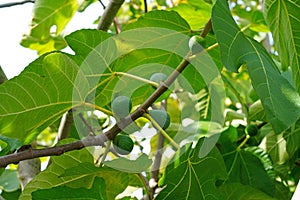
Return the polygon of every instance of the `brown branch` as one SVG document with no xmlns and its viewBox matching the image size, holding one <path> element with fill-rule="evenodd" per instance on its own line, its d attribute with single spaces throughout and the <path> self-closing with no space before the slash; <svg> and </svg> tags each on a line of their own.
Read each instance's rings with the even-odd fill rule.
<svg viewBox="0 0 300 200">
<path fill-rule="evenodd" d="M 204 38 L 205 36 L 206 38 L 206 36 L 209 32 L 210 31 L 212 30 L 212 21 L 210 18 L 209 20 L 206 24 L 203 30 L 200 35 Z"/>
<path fill-rule="evenodd" d="M 158 138 L 154 160 L 152 167 L 151 174 L 151 178 L 155 184 L 150 186 L 151 188 L 151 194 L 154 196 L 155 191 L 158 186 L 159 174 L 159 169 L 161 165 L 161 163 L 163 152 L 164 143 L 165 139 L 161 132 L 158 132 Z M 167 103 L 166 100 L 162 102 L 162 107 L 166 110 Z"/>
<path fill-rule="evenodd" d="M 26 0 L 24 1 L 18 2 L 14 2 L 2 4 L 1 3 L 0 8 L 4 8 L 18 5 L 22 5 L 28 3 L 33 3 L 36 1 L 32 0 Z"/>
<path fill-rule="evenodd" d="M 107 7 L 106 8 L 102 16 L 101 17 L 100 21 L 97 28 L 99 30 L 107 31 L 112 23 L 117 13 L 124 1 L 125 0 L 111 0 Z"/>
<path fill-rule="evenodd" d="M 26 150 L 0 157 L 0 167 L 5 167 L 9 164 L 13 163 L 17 163 L 22 160 L 25 160 L 39 157 L 50 156 L 57 156 L 69 151 L 78 150 L 88 146 L 105 146 L 105 142 L 112 139 L 123 129 L 130 124 L 135 120 L 143 115 L 150 106 L 166 91 L 182 71 L 188 66 L 189 62 L 188 60 L 184 59 L 168 78 L 166 81 L 161 83 L 154 93 L 137 109 L 130 115 L 123 120 L 118 123 L 109 130 L 103 134 L 95 136 L 89 136 L 82 140 L 71 143 L 44 149 L 30 149 Z"/>
</svg>

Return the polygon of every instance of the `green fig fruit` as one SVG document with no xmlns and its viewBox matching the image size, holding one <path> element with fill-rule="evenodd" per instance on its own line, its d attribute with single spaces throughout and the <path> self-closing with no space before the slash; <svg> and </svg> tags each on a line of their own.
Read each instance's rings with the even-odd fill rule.
<svg viewBox="0 0 300 200">
<path fill-rule="evenodd" d="M 162 110 L 150 110 L 149 113 L 152 118 L 158 123 L 161 128 L 165 130 L 166 129 L 169 127 L 170 123 L 170 117 L 168 113 L 166 111 Z"/>
<path fill-rule="evenodd" d="M 155 73 L 151 75 L 150 80 L 151 81 L 155 82 L 159 84 L 163 81 L 165 81 L 167 79 L 167 75 L 166 75 L 162 73 Z"/>
<path fill-rule="evenodd" d="M 127 135 L 122 134 L 118 134 L 114 139 L 113 142 L 113 146 L 115 150 L 118 154 L 124 155 L 128 155 L 132 150 L 134 146 L 134 143 L 132 139 Z"/>
<path fill-rule="evenodd" d="M 250 135 L 251 136 L 256 136 L 258 132 L 258 126 L 255 124 L 249 124 L 246 128 L 246 133 Z"/>
<path fill-rule="evenodd" d="M 189 41 L 189 45 L 190 51 L 191 51 L 193 55 L 198 53 L 202 51 L 205 47 L 206 43 L 204 38 L 200 36 L 196 35 L 194 36 L 192 36 Z"/>
<path fill-rule="evenodd" d="M 115 117 L 121 119 L 126 117 L 130 112 L 132 108 L 132 103 L 130 99 L 126 96 L 118 96 L 112 101 L 111 106 L 113 114 Z"/>
</svg>

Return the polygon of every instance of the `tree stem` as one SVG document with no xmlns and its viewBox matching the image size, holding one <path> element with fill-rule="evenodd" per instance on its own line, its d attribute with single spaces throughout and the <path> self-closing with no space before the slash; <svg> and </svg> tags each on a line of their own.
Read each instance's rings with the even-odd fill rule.
<svg viewBox="0 0 300 200">
<path fill-rule="evenodd" d="M 107 31 L 112 23 L 117 13 L 124 1 L 125 0 L 111 0 L 107 7 L 106 8 L 102 16 L 101 17 L 100 21 L 97 28 L 99 30 Z"/>
</svg>

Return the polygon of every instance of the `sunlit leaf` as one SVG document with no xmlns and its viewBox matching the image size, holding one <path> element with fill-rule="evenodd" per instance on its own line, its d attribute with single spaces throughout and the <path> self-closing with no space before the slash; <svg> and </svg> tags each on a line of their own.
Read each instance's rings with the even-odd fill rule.
<svg viewBox="0 0 300 200">
<path fill-rule="evenodd" d="M 60 34 L 68 23 L 76 11 L 78 6 L 77 0 L 54 0 L 50 1 L 46 0 L 40 0 L 35 2 L 32 21 L 31 24 L 31 29 L 29 34 L 24 36 L 21 43 L 24 47 L 27 47 L 38 51 L 39 54 L 55 50 L 59 50 L 65 47 L 66 44 L 63 38 Z"/>
<path fill-rule="evenodd" d="M 77 65 L 68 56 L 58 53 L 54 53 L 40 58 L 34 62 L 17 77 L 11 80 L 6 82 L 0 86 L 1 101 L 0 106 L 0 130 L 2 135 L 17 138 L 26 143 L 31 141 L 37 134 L 57 119 L 74 105 L 81 102 L 72 102 L 73 88 L 78 99 L 81 95 L 81 89 L 74 85 L 74 80 L 80 76 Z M 82 84 L 86 78 L 81 77 Z M 81 100 L 85 100 L 83 96 Z"/>
</svg>

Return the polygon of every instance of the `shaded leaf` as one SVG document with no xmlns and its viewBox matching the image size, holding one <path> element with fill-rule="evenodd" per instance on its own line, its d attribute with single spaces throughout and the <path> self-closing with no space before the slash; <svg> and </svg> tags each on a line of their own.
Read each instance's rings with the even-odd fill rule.
<svg viewBox="0 0 300 200">
<path fill-rule="evenodd" d="M 275 174 L 272 161 L 271 160 L 269 155 L 262 149 L 256 146 L 251 147 L 245 148 L 245 151 L 249 151 L 250 152 L 260 160 L 263 165 L 265 170 L 268 174 L 270 178 L 275 179 Z"/>
<path fill-rule="evenodd" d="M 275 197 L 277 197 L 277 199 L 291 199 L 292 195 L 292 194 L 287 186 L 286 186 L 282 183 L 276 181 L 275 186 L 276 186 L 276 190 Z"/>
<path fill-rule="evenodd" d="M 226 183 L 218 188 L 220 192 L 224 195 L 225 198 L 223 199 L 228 200 L 275 200 L 275 198 L 273 198 L 265 193 L 250 186 L 241 184 L 239 183 Z"/>
<path fill-rule="evenodd" d="M 32 199 L 31 194 L 35 191 L 41 189 L 48 189 L 54 187 L 65 185 L 70 187 L 75 186 L 79 188 L 82 187 L 88 188 L 93 185 L 93 179 L 87 179 L 84 177 L 75 176 L 66 178 L 62 178 L 61 176 L 67 169 L 72 168 L 77 166 L 81 163 L 93 163 L 93 156 L 89 153 L 87 149 L 82 149 L 80 150 L 68 152 L 60 156 L 51 157 L 52 163 L 47 169 L 43 171 L 39 174 L 30 182 L 26 186 L 19 199 Z M 68 139 L 60 142 L 61 144 L 73 141 L 73 140 Z"/>
<path fill-rule="evenodd" d="M 222 58 L 224 65 L 230 70 L 237 72 L 241 65 L 246 65 L 254 88 L 261 100 L 266 112 L 267 117 L 272 125 L 276 133 L 278 133 L 290 127 L 300 116 L 300 98 L 298 94 L 295 90 L 283 76 L 281 76 L 274 62 L 264 48 L 259 44 L 244 35 L 238 27 L 232 17 L 226 1 L 216 1 L 213 8 L 212 15 L 213 27 L 220 46 Z"/>
<path fill-rule="evenodd" d="M 254 120 L 262 121 L 266 121 L 266 113 L 264 109 L 260 100 L 259 100 L 255 102 L 249 107 L 248 119 L 251 121 L 256 121 Z"/>
<path fill-rule="evenodd" d="M 105 191 L 106 199 L 114 199 L 116 195 L 122 192 L 128 185 L 131 182 L 136 185 L 137 185 L 139 179 L 133 174 L 130 174 L 105 167 L 101 168 L 94 166 L 93 161 L 93 156 L 89 153 L 87 149 L 83 149 L 76 151 L 68 152 L 60 156 L 52 157 L 52 164 L 46 170 L 42 172 L 33 179 L 25 188 L 20 198 L 21 199 L 32 199 L 32 193 L 38 190 L 42 190 L 54 188 L 53 192 L 54 191 L 60 190 L 64 188 L 64 187 L 68 188 L 77 189 L 81 188 L 83 194 L 89 190 L 94 191 L 93 186 L 98 188 L 101 187 L 101 191 Z M 110 186 L 104 188 L 102 181 L 104 178 L 105 186 Z M 66 140 L 63 142 L 70 142 L 70 140 Z M 48 190 L 40 192 L 48 192 Z M 100 183 L 96 181 L 101 180 Z M 100 176 L 102 179 L 99 179 Z"/>
<path fill-rule="evenodd" d="M 94 180 L 94 178 L 99 177 L 103 178 L 107 187 L 106 188 L 106 193 L 107 199 L 114 199 L 117 195 L 125 190 L 128 185 L 132 183 L 136 186 L 139 182 L 139 178 L 134 174 L 131 174 L 113 169 L 106 167 L 102 167 L 100 168 L 93 165 L 95 164 L 89 163 L 81 163 L 76 166 L 71 168 L 66 169 L 64 173 L 59 176 L 64 179 L 70 179 L 68 178 L 75 179 L 79 178 L 84 180 L 80 182 L 82 187 L 88 183 L 83 181 L 89 180 L 89 182 Z M 73 188 L 74 186 L 78 187 L 78 181 L 74 180 L 74 183 L 72 183 Z"/>
<path fill-rule="evenodd" d="M 33 16 L 31 24 L 31 29 L 29 35 L 25 35 L 21 42 L 21 45 L 38 51 L 39 54 L 41 54 L 55 50 L 59 50 L 65 47 L 66 44 L 63 38 L 60 34 L 68 23 L 76 11 L 78 6 L 77 0 L 52 0 L 51 2 L 47 0 L 40 0 L 35 2 L 33 13 Z"/>
<path fill-rule="evenodd" d="M 66 200 L 73 199 L 80 200 L 78 199 L 87 200 L 103 200 L 107 199 L 105 189 L 106 187 L 104 179 L 97 177 L 94 180 L 93 186 L 90 188 L 73 188 L 65 186 L 59 186 L 49 189 L 43 189 L 45 190 L 40 189 L 33 192 L 32 195 L 33 199 L 46 200 L 51 199 L 55 199 Z"/>
<path fill-rule="evenodd" d="M 262 163 L 260 159 L 251 152 L 243 150 L 236 150 L 236 151 L 229 153 L 223 155 L 225 163 L 227 167 L 228 173 L 228 182 L 232 183 L 237 182 L 245 185 L 249 185 L 270 195 L 274 195 L 275 190 L 274 179 L 270 178 Z"/>
<path fill-rule="evenodd" d="M 152 163 L 152 160 L 148 158 L 149 157 L 145 154 L 143 154 L 135 160 L 129 160 L 123 157 L 118 158 L 111 161 L 108 161 L 104 162 L 104 165 L 111 168 L 125 172 L 132 173 L 140 173 L 148 170 Z"/>
<path fill-rule="evenodd" d="M 300 92 L 300 39 L 299 41 L 300 34 L 299 30 L 300 22 L 300 17 L 299 12 L 300 6 L 300 2 L 291 0 L 284 1 L 274 0 L 266 0 L 264 4 L 264 12 L 267 24 L 268 24 L 272 33 L 274 40 L 275 47 L 279 54 L 280 59 L 282 63 L 282 68 L 286 70 L 290 66 L 293 72 L 293 77 L 296 89 Z"/>
<path fill-rule="evenodd" d="M 182 155 L 174 159 L 167 167 L 164 175 L 164 179 L 166 187 L 159 193 L 156 199 L 198 199 L 196 200 L 212 198 L 217 199 L 221 197 L 219 192 L 218 192 L 215 184 L 218 179 L 225 179 L 226 177 L 225 164 L 224 166 L 223 160 L 220 154 L 216 148 L 213 148 L 212 150 L 206 157 L 202 158 L 199 157 L 200 150 L 204 141 L 201 139 L 198 143 L 194 150 L 190 146 L 186 148 L 182 148 L 181 151 L 184 151 Z"/>
<path fill-rule="evenodd" d="M 289 157 L 286 150 L 286 142 L 283 137 L 283 134 L 275 134 L 271 127 L 270 126 L 266 126 L 261 129 L 261 133 L 265 135 L 266 135 L 266 144 L 265 142 L 266 147 L 265 147 L 267 152 L 270 156 L 274 164 L 282 164 L 286 162 L 289 158 Z"/>
<path fill-rule="evenodd" d="M 286 144 L 286 150 L 289 155 L 289 157 L 293 157 L 295 153 L 299 150 L 300 144 L 300 120 L 298 120 L 291 128 L 287 130 L 283 133 L 283 137 L 285 138 Z"/>
<path fill-rule="evenodd" d="M 224 154 L 233 151 L 237 148 L 238 134 L 236 127 L 230 126 L 222 132 L 218 141 L 218 148 L 222 154 Z"/>
</svg>

